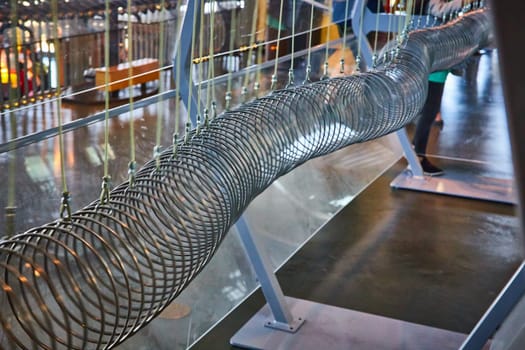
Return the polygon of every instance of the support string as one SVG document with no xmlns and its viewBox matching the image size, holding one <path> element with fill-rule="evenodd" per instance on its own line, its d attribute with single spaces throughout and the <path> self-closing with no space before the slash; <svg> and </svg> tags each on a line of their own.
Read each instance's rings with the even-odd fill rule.
<svg viewBox="0 0 525 350">
<path fill-rule="evenodd" d="M 104 37 L 104 65 L 105 69 L 104 74 L 104 103 L 105 107 L 104 128 L 104 167 L 101 188 L 101 193 L 99 199 L 100 204 L 107 205 L 110 200 L 110 188 L 109 161 L 109 89 L 110 49 L 110 15 L 111 17 L 110 0 L 105 0 L 105 18 L 104 22 L 105 26 Z"/>
<path fill-rule="evenodd" d="M 392 18 L 394 15 L 394 10 L 395 2 L 391 1 L 389 5 L 390 7 L 388 18 L 387 42 L 388 41 L 393 40 L 395 36 L 393 32 L 392 31 Z M 384 50 L 384 55 L 383 60 L 387 63 L 388 59 L 387 55 L 389 54 L 388 50 Z"/>
<path fill-rule="evenodd" d="M 127 0 L 127 11 L 128 19 L 127 17 L 128 35 L 128 50 L 127 54 L 128 64 L 128 75 L 129 107 L 130 124 L 130 160 L 128 166 L 129 186 L 134 187 L 136 169 L 135 148 L 134 113 L 133 80 L 133 68 L 132 64 L 133 58 L 133 47 L 134 49 L 133 40 L 133 28 L 131 19 L 132 13 L 132 0 Z"/>
<path fill-rule="evenodd" d="M 156 161 L 156 170 L 159 170 L 160 164 L 160 157 L 162 149 L 161 143 L 162 127 L 164 112 L 163 103 L 160 96 L 165 90 L 164 81 L 164 77 L 162 73 L 164 65 L 165 53 L 164 49 L 166 45 L 165 42 L 165 20 L 162 16 L 159 26 L 159 94 L 159 98 L 157 104 L 157 113 L 156 136 L 156 144 L 153 151 L 153 155 Z M 161 8 L 160 13 L 163 14 L 165 10 L 165 0 L 161 0 L 160 7 Z"/>
<path fill-rule="evenodd" d="M 344 57 L 346 49 L 347 33 L 348 15 L 349 5 L 350 1 L 347 0 L 345 4 L 344 26 L 343 33 L 342 49 L 340 63 L 340 73 L 344 75 L 344 67 L 345 61 Z M 367 1 L 363 1 L 364 4 Z M 362 17 L 361 17 L 361 23 L 362 21 Z"/>
<path fill-rule="evenodd" d="M 329 79 L 328 68 L 329 67 L 328 60 L 329 56 L 330 36 L 330 32 L 331 24 L 328 24 L 326 33 L 325 58 L 323 66 L 323 74 L 320 80 L 324 80 Z"/>
<path fill-rule="evenodd" d="M 375 69 L 377 65 L 377 61 L 378 57 L 377 52 L 377 48 L 379 32 L 378 30 L 379 26 L 379 16 L 381 3 L 379 0 L 377 3 L 375 28 L 374 45 L 373 50 L 372 65 L 372 69 Z"/>
<path fill-rule="evenodd" d="M 207 91 L 206 106 L 204 110 L 204 125 L 207 126 L 210 120 L 209 112 L 209 108 L 213 109 L 210 105 L 215 102 L 215 97 L 214 93 L 215 87 L 215 82 L 213 81 L 214 73 L 214 63 L 215 65 L 214 56 L 214 34 L 215 13 L 216 9 L 215 6 L 216 2 L 210 2 L 210 17 L 209 26 L 210 30 L 209 47 L 208 73 L 207 80 Z"/>
<path fill-rule="evenodd" d="M 360 38 L 358 41 L 358 50 L 356 58 L 356 71 L 359 72 L 360 70 L 361 57 L 362 43 L 361 45 L 362 40 Z M 362 1 L 360 12 L 361 11 L 360 19 L 361 18 L 359 26 L 359 30 L 360 36 L 363 32 L 363 21 L 365 9 L 365 5 L 366 1 Z"/>
<path fill-rule="evenodd" d="M 231 16 L 230 35 L 230 43 L 229 47 L 230 51 L 228 62 L 228 71 L 229 69 L 227 84 L 227 90 L 225 98 L 225 109 L 226 111 L 230 110 L 232 97 L 232 87 L 233 65 L 234 60 L 233 51 L 234 45 L 236 37 L 237 21 L 236 22 L 237 17 L 236 10 L 234 9 Z"/>
<path fill-rule="evenodd" d="M 249 46 L 248 55 L 248 66 L 250 66 L 250 59 L 252 65 L 256 63 L 257 59 L 252 57 L 253 53 L 253 49 L 256 44 L 255 39 L 257 19 L 258 9 L 258 1 L 255 1 L 252 17 L 252 25 L 251 29 Z M 249 77 L 250 75 L 247 73 L 244 78 L 244 82 L 243 87 L 241 93 L 242 98 L 243 96 L 243 103 L 246 102 L 246 97 L 248 90 L 247 85 L 248 87 Z"/>
<path fill-rule="evenodd" d="M 280 43 L 282 24 L 283 5 L 284 1 L 282 0 L 280 2 L 279 20 L 278 23 L 278 30 L 276 48 L 276 53 L 275 57 L 274 70 L 273 74 L 271 78 L 271 84 L 270 88 L 271 90 L 275 90 L 277 81 L 277 75 L 279 56 L 280 47 Z"/>
<path fill-rule="evenodd" d="M 312 2 L 311 6 L 310 17 L 309 36 L 307 56 L 307 63 L 306 70 L 305 79 L 302 84 L 306 84 L 311 82 L 310 76 L 311 72 L 311 57 L 312 45 L 313 23 L 314 7 L 314 3 Z M 328 42 L 325 44 L 328 45 Z"/>
<path fill-rule="evenodd" d="M 7 205 L 5 208 L 6 230 L 6 236 L 10 237 L 14 235 L 16 231 L 15 217 L 16 215 L 16 201 L 15 197 L 16 175 L 16 151 L 13 145 L 9 151 L 12 157 L 8 157 L 8 182 Z M 12 135 L 15 135 L 17 130 L 16 117 L 12 111 L 8 111 L 9 115 L 11 130 Z"/>
<path fill-rule="evenodd" d="M 7 157 L 8 161 L 8 182 L 7 205 L 5 208 L 6 230 L 6 236 L 10 237 L 14 235 L 16 231 L 15 223 L 16 207 L 15 191 L 16 181 L 16 151 L 13 145 L 10 149 L 11 157 Z M 11 133 L 15 138 L 17 131 L 16 115 L 10 110 L 8 111 L 11 129 Z M 11 19 L 12 23 L 18 23 L 17 5 L 18 7 L 17 0 L 11 0 L 11 10 L 12 8 Z M 17 38 L 16 31 L 14 36 L 15 40 L 15 47 L 18 47 Z"/>
<path fill-rule="evenodd" d="M 65 155 L 63 135 L 63 126 L 61 102 L 61 85 L 63 77 L 62 66 L 61 64 L 57 64 L 57 90 L 56 112 L 58 120 L 59 153 L 61 174 L 62 190 L 62 195 L 60 209 L 60 218 L 66 221 L 70 221 L 71 217 L 70 194 L 68 190 L 65 166 Z M 55 53 L 57 58 L 61 58 L 61 53 L 58 30 L 58 0 L 52 0 L 52 10 L 53 32 Z"/>
<path fill-rule="evenodd" d="M 296 0 L 292 0 L 292 27 L 291 48 L 291 53 L 290 66 L 288 74 L 288 82 L 286 86 L 286 88 L 288 88 L 294 85 L 294 64 L 295 42 L 295 29 L 296 7 Z"/>
</svg>

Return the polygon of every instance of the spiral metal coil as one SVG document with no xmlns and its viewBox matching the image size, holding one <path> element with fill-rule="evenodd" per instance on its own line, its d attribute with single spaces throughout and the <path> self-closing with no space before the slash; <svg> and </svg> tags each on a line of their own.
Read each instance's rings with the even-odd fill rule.
<svg viewBox="0 0 525 350">
<path fill-rule="evenodd" d="M 425 99 L 429 72 L 458 64 L 490 40 L 490 21 L 486 10 L 477 10 L 438 28 L 415 31 L 401 44 L 391 62 L 376 71 L 322 81 L 277 91 L 227 112 L 193 131 L 173 149 L 167 149 L 160 155 L 160 163 L 153 159 L 136 173 L 133 187 L 126 182 L 111 191 L 110 200 L 105 204 L 96 201 L 72 215 L 71 220 L 60 220 L 28 231 L 0 243 L 0 349 L 87 349 L 110 348 L 120 343 L 153 319 L 181 292 L 208 262 L 229 229 L 251 201 L 275 180 L 309 159 L 329 153 L 351 144 L 377 138 L 401 128 L 416 117 Z"/>
</svg>

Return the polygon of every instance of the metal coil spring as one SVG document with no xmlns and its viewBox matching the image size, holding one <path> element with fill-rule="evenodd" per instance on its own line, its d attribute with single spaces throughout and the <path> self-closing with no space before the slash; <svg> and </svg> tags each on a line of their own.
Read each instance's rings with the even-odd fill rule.
<svg viewBox="0 0 525 350">
<path fill-rule="evenodd" d="M 96 201 L 72 215 L 71 220 L 60 220 L 28 231 L 0 243 L 0 349 L 87 349 L 110 348 L 126 339 L 159 314 L 190 282 L 208 262 L 229 229 L 251 201 L 277 178 L 312 158 L 324 155 L 351 144 L 374 139 L 399 129 L 415 118 L 425 100 L 428 72 L 456 65 L 490 40 L 490 23 L 487 11 L 478 10 L 440 28 L 415 31 L 399 48 L 393 60 L 372 72 L 327 80 L 277 91 L 222 114 L 205 126 L 191 132 L 186 141 L 179 142 L 175 156 L 171 147 L 161 154 L 159 163 L 153 159 L 137 172 L 133 187 L 125 183 L 112 190 L 109 202 L 103 205 Z"/>
</svg>

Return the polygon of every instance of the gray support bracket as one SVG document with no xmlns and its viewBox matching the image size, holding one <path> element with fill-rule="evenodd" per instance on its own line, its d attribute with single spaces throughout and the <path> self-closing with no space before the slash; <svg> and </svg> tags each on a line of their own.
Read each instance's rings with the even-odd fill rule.
<svg viewBox="0 0 525 350">
<path fill-rule="evenodd" d="M 407 23 L 407 14 L 378 13 L 374 13 L 367 8 L 365 0 L 357 0 L 354 4 L 351 13 L 353 31 L 361 44 L 361 57 L 365 62 L 367 67 L 372 67 L 373 59 L 373 51 L 367 38 L 367 34 L 373 31 L 384 32 L 397 32 L 400 27 L 404 27 Z M 418 28 L 429 26 L 429 16 L 412 15 L 409 19 L 411 23 L 417 23 Z"/>
<path fill-rule="evenodd" d="M 423 175 L 423 170 L 419 161 L 417 155 L 412 147 L 411 142 L 409 141 L 407 133 L 405 127 L 396 132 L 398 138 L 401 144 L 405 157 L 407 160 L 413 177 L 419 178 L 423 178 L 424 174 Z"/>
<path fill-rule="evenodd" d="M 256 244 L 254 237 L 245 219 L 242 215 L 236 223 L 236 227 L 249 259 L 260 283 L 262 291 L 264 295 L 273 317 L 266 320 L 264 326 L 277 329 L 283 331 L 294 333 L 299 329 L 304 322 L 304 318 L 294 318 L 290 311 L 281 288 L 274 273 L 271 271 L 270 266 L 266 257 Z"/>
</svg>

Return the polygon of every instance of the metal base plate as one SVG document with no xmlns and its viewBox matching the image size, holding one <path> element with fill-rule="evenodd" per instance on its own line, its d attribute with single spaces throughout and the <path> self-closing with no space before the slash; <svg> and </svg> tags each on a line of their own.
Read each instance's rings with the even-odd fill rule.
<svg viewBox="0 0 525 350">
<path fill-rule="evenodd" d="M 393 319 L 369 314 L 304 300 L 286 297 L 289 306 L 292 314 L 304 316 L 305 322 L 301 328 L 294 334 L 265 327 L 265 323 L 271 314 L 267 304 L 243 326 L 230 340 L 231 345 L 247 349 L 288 350 L 320 350 L 362 349 L 387 350 L 397 349 L 410 350 L 435 350 L 458 349 L 467 335 Z"/>
<path fill-rule="evenodd" d="M 435 177 L 414 177 L 409 169 L 406 169 L 391 182 L 391 187 L 398 189 L 406 189 L 468 198 L 492 201 L 511 204 L 517 204 L 517 199 L 512 180 L 508 179 L 502 179 L 480 176 L 471 174 L 467 175 L 453 172 L 448 170 L 445 176 Z"/>
</svg>

